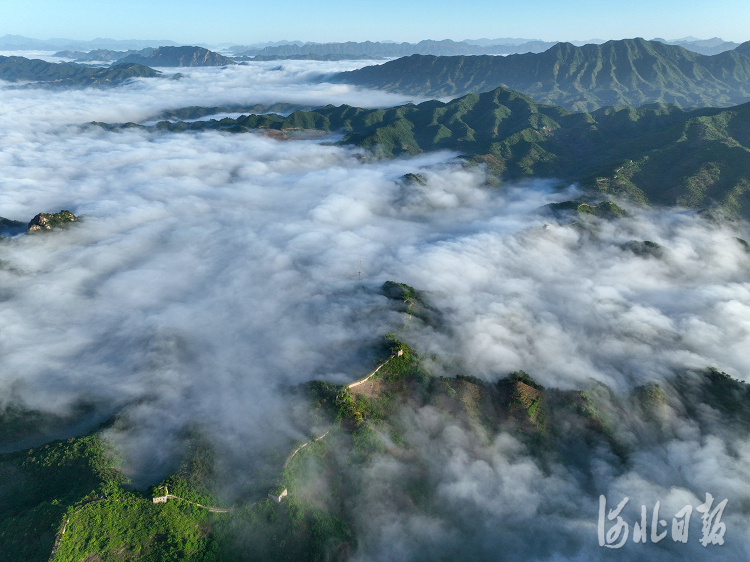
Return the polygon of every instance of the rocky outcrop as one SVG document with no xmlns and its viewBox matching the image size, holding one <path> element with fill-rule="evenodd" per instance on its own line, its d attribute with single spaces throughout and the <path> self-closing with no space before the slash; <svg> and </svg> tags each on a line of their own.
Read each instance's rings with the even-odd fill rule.
<svg viewBox="0 0 750 562">
<path fill-rule="evenodd" d="M 28 225 L 27 232 L 35 232 L 39 231 L 50 230 L 64 226 L 72 222 L 78 221 L 78 218 L 71 212 L 67 210 L 62 210 L 58 213 L 51 214 L 49 213 L 39 213 L 32 219 Z"/>
</svg>

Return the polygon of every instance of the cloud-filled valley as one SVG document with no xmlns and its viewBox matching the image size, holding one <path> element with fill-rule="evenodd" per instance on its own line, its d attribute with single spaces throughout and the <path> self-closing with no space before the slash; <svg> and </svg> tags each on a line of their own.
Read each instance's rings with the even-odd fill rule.
<svg viewBox="0 0 750 562">
<path fill-rule="evenodd" d="M 603 384 L 620 397 L 651 381 L 670 389 L 675 374 L 712 367 L 750 383 L 750 253 L 740 240 L 750 236 L 744 223 L 719 224 L 687 209 L 629 208 L 631 216 L 613 220 L 556 218 L 540 208 L 582 196 L 578 188 L 545 180 L 492 185 L 484 168 L 464 166 L 451 151 L 381 161 L 363 150 L 312 140 L 278 141 L 258 133 L 238 135 L 214 131 L 179 134 L 85 127 L 90 121 L 142 122 L 168 109 L 198 105 L 270 103 L 396 105 L 415 98 L 311 81 L 312 77 L 365 63 L 323 63 L 279 61 L 218 69 L 192 69 L 179 81 L 143 79 L 117 89 L 66 91 L 0 89 L 5 112 L 0 117 L 0 217 L 28 221 L 37 213 L 68 209 L 82 219 L 65 230 L 0 240 L 0 402 L 65 416 L 81 404 L 95 405 L 92 427 L 116 413 L 126 422 L 107 432 L 122 454 L 125 471 L 139 485 L 149 485 L 172 469 L 185 431 L 195 427 L 218 443 L 231 474 L 290 443 L 307 439 L 309 430 L 291 415 L 296 401 L 283 388 L 318 379 L 340 384 L 356 380 L 372 366 L 371 349 L 391 330 L 421 354 L 437 376 L 469 375 L 490 382 L 522 369 L 544 386 L 570 391 Z M 509 559 L 570 560 L 610 559 L 596 542 L 597 496 L 606 492 L 610 504 L 630 495 L 628 520 L 636 521 L 639 506 L 660 500 L 669 520 L 686 503 L 703 503 L 702 491 L 728 501 L 726 546 L 708 549 L 717 560 L 747 557 L 749 440 L 739 432 L 709 434 L 669 406 L 655 424 L 669 436 L 657 438 L 650 422 L 613 410 L 621 439 L 633 448 L 627 464 L 603 448 L 594 449 L 585 469 L 560 462 L 540 463 L 514 435 L 479 436 L 460 423 L 440 417 L 433 406 L 411 404 L 398 413 L 420 468 L 415 472 L 408 458 L 377 456 L 354 477 L 367 485 L 349 499 L 361 539 L 354 560 L 486 559 L 502 551 Z M 415 286 L 441 315 L 440 327 L 403 319 L 379 289 L 387 279 Z M 658 545 L 629 545 L 615 559 L 697 559 L 707 553 L 694 536 L 687 546 L 668 539 Z M 393 490 L 419 473 L 435 491 L 429 510 L 421 511 Z M 659 252 L 640 252 L 634 243 L 654 242 Z M 699 537 L 699 517 L 693 514 L 692 532 Z M 409 182 L 403 176 L 418 173 L 425 181 Z"/>
<path fill-rule="evenodd" d="M 122 122 L 130 121 L 139 122 L 156 116 L 166 109 L 175 109 L 180 107 L 279 103 L 283 102 L 315 107 L 332 103 L 338 105 L 346 103 L 363 107 L 388 107 L 413 101 L 417 103 L 425 98 L 363 90 L 352 86 L 322 82 L 329 75 L 363 66 L 371 61 L 320 62 L 316 61 L 271 61 L 249 63 L 245 65 L 183 69 L 161 68 L 165 78 L 137 79 L 113 91 L 103 90 L 77 90 L 51 91 L 43 89 L 25 89 L 22 94 L 6 88 L 0 90 L 4 105 L 8 104 L 9 124 L 16 128 L 29 121 L 37 123 L 82 123 L 91 121 Z M 23 115 L 27 118 L 19 122 L 18 115 Z M 182 78 L 170 79 L 179 74 Z"/>
</svg>

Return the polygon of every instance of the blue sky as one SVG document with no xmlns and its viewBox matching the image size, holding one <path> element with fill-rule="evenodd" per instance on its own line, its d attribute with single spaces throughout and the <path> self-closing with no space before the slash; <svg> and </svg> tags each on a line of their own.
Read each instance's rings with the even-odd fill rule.
<svg viewBox="0 0 750 562">
<path fill-rule="evenodd" d="M 335 41 L 450 39 L 516 37 L 556 40 L 615 39 L 640 36 L 649 39 L 657 36 L 671 39 L 691 35 L 702 38 L 718 37 L 739 42 L 749 40 L 750 0 L 667 0 L 633 0 L 627 3 L 587 0 L 527 0 L 523 1 L 487 0 L 464 1 L 448 0 L 346 0 L 281 0 L 260 2 L 256 0 L 85 0 L 3 0 L 0 35 L 8 33 L 43 39 L 58 37 L 85 39 L 104 37 L 119 39 L 169 39 L 184 43 L 247 43 L 278 40 Z"/>
</svg>

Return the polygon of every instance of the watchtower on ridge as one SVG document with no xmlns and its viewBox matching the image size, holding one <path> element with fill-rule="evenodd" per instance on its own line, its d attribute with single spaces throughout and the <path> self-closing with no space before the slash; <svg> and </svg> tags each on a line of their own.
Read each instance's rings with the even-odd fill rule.
<svg viewBox="0 0 750 562">
<path fill-rule="evenodd" d="M 157 496 L 153 497 L 153 503 L 167 503 L 169 494 L 167 486 L 163 486 L 164 491 L 164 495 L 162 496 Z"/>
</svg>

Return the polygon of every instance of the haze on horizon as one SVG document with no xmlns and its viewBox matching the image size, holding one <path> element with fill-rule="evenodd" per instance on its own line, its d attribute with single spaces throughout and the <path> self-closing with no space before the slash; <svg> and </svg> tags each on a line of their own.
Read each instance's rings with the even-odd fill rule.
<svg viewBox="0 0 750 562">
<path fill-rule="evenodd" d="M 102 37 L 117 39 L 167 39 L 183 43 L 252 43 L 285 40 L 324 42 L 383 40 L 416 42 L 426 39 L 451 39 L 456 40 L 507 37 L 521 37 L 552 41 L 588 40 L 592 38 L 617 39 L 637 37 L 674 39 L 690 36 L 706 39 L 719 36 L 726 41 L 745 42 L 748 38 L 744 22 L 750 20 L 750 3 L 734 0 L 721 0 L 711 3 L 669 1 L 656 3 L 636 0 L 627 5 L 586 1 L 582 2 L 535 0 L 529 2 L 499 3 L 481 0 L 470 6 L 440 0 L 428 4 L 423 0 L 406 4 L 389 0 L 373 3 L 330 3 L 284 0 L 270 4 L 224 0 L 208 3 L 190 0 L 178 3 L 173 0 L 156 3 L 139 0 L 114 0 L 105 4 L 82 0 L 61 3 L 50 0 L 30 0 L 4 6 L 1 34 L 21 35 L 38 39 L 65 38 L 80 40 Z"/>
</svg>

